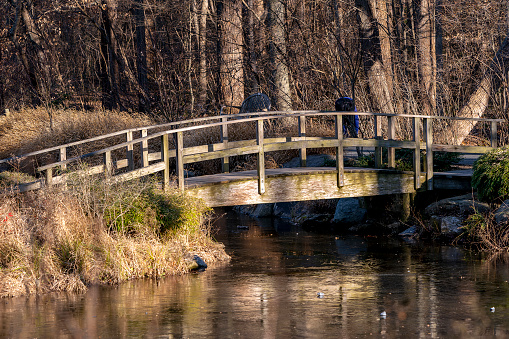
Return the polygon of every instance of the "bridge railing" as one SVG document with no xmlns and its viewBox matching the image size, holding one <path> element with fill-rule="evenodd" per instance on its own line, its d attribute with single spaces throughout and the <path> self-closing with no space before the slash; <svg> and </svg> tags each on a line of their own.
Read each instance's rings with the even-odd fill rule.
<svg viewBox="0 0 509 339">
<path fill-rule="evenodd" d="M 36 169 L 43 175 L 35 182 L 19 185 L 21 191 L 41 188 L 46 185 L 66 183 L 70 170 L 67 165 L 84 161 L 88 158 L 101 157 L 100 164 L 76 171 L 86 175 L 105 173 L 110 180 L 128 180 L 156 173 L 161 171 L 164 188 L 170 185 L 170 174 L 174 173 L 179 190 L 185 189 L 185 178 L 184 165 L 214 159 L 222 159 L 222 172 L 229 172 L 229 158 L 233 156 L 252 154 L 257 154 L 257 170 L 259 193 L 265 193 L 265 153 L 288 150 L 299 150 L 302 168 L 306 166 L 307 150 L 311 148 L 335 148 L 336 152 L 337 186 L 341 188 L 344 184 L 344 147 L 375 147 L 375 167 L 381 167 L 382 148 L 388 148 L 387 164 L 389 168 L 395 168 L 395 148 L 414 149 L 413 168 L 416 188 L 421 187 L 421 150 L 425 150 L 425 168 L 426 188 L 433 189 L 433 151 L 440 151 L 470 153 L 483 153 L 497 145 L 497 124 L 505 120 L 499 119 L 462 119 L 477 122 L 481 121 L 489 123 L 491 128 L 491 147 L 433 144 L 432 124 L 435 119 L 461 119 L 432 116 L 406 115 L 360 112 L 299 111 L 281 112 L 264 112 L 215 116 L 120 131 L 102 136 L 51 148 L 0 161 L 2 163 L 59 150 L 59 160 L 40 166 Z M 373 118 L 374 138 L 344 138 L 342 116 L 352 114 Z M 264 131 L 264 122 L 277 120 L 290 117 L 297 119 L 298 131 L 295 136 L 266 137 Z M 314 117 L 331 117 L 334 121 L 335 137 L 315 137 L 306 135 L 307 120 Z M 67 159 L 67 149 L 75 146 L 99 141 L 119 136 L 124 134 L 127 141 Z M 184 145 L 184 133 L 194 133 L 199 130 L 212 129 L 216 132 L 219 128 L 219 143 Z M 228 127 L 249 122 L 256 124 L 256 138 L 247 140 L 229 140 Z M 396 140 L 395 131 L 396 121 L 400 118 L 412 119 L 412 140 Z M 382 119 L 387 119 L 387 138 L 383 139 L 380 127 Z M 116 152 L 125 155 L 121 158 L 114 160 L 111 155 Z M 170 167 L 170 158 L 175 158 L 175 167 Z M 140 161 L 134 162 L 135 149 Z M 153 151 L 156 143 L 160 145 L 158 151 Z"/>
</svg>

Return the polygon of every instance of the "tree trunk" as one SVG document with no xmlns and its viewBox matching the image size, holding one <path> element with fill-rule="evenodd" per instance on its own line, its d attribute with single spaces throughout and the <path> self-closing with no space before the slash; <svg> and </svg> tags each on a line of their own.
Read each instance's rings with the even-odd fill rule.
<svg viewBox="0 0 509 339">
<path fill-rule="evenodd" d="M 144 0 L 135 0 L 134 10 L 136 41 L 136 48 L 137 80 L 141 90 L 138 96 L 138 107 L 140 112 L 145 112 L 150 108 L 150 103 L 148 95 L 147 63 L 146 48 L 146 38 L 145 34 L 146 26 L 145 21 Z"/>
<path fill-rule="evenodd" d="M 285 33 L 286 7 L 285 0 L 269 0 L 268 24 L 270 33 L 270 62 L 272 71 L 275 105 L 277 110 L 284 111 L 292 109 L 292 103 L 289 78 L 289 72 L 286 57 L 286 38 Z M 286 124 L 289 122 L 286 118 L 284 122 Z"/>
<path fill-rule="evenodd" d="M 249 93 L 251 94 L 259 92 L 260 81 L 259 77 L 258 62 L 257 47 L 258 45 L 256 36 L 257 32 L 255 20 L 259 21 L 259 19 L 256 15 L 255 0 L 248 0 L 247 7 L 247 45 L 248 60 L 249 72 L 250 76 L 248 78 Z"/>
<path fill-rule="evenodd" d="M 375 109 L 381 112 L 394 114 L 394 110 L 391 99 L 391 92 L 384 68 L 378 28 L 367 0 L 356 0 L 356 5 L 358 9 L 357 13 L 361 31 L 361 46 L 363 59 L 364 69 L 368 79 L 370 92 L 372 97 L 375 102 Z"/>
<path fill-rule="evenodd" d="M 459 117 L 478 118 L 482 117 L 489 103 L 490 96 L 500 88 L 509 63 L 509 37 L 506 37 L 503 42 L 492 61 L 482 80 L 474 93 L 470 97 L 466 105 L 464 105 L 458 114 Z M 476 122 L 458 120 L 454 122 L 451 130 L 452 134 L 452 139 L 458 144 L 462 143 L 476 125 Z"/>
<path fill-rule="evenodd" d="M 435 40 L 434 17 L 434 0 L 421 0 L 419 11 L 417 28 L 418 44 L 419 68 L 421 81 L 420 83 L 422 95 L 423 111 L 424 115 L 435 115 L 436 111 L 436 49 Z"/>
<path fill-rule="evenodd" d="M 26 62 L 30 71 L 35 80 L 36 88 L 39 97 L 44 103 L 48 103 L 51 99 L 50 91 L 51 87 L 51 72 L 48 58 L 45 53 L 46 48 L 44 48 L 42 37 L 33 20 L 32 11 L 33 13 L 33 6 L 32 1 L 21 2 L 21 17 L 26 28 L 31 42 L 35 51 L 36 57 L 36 65 L 34 70 L 34 61 L 27 58 Z"/>
<path fill-rule="evenodd" d="M 207 35 L 207 20 L 209 4 L 209 0 L 202 0 L 199 22 L 199 35 L 198 39 L 199 47 L 198 45 L 199 51 L 199 103 L 203 106 L 201 107 L 206 107 L 207 101 L 208 82 L 207 77 L 207 51 L 206 47 Z"/>
<path fill-rule="evenodd" d="M 119 93 L 117 80 L 118 76 L 118 65 L 115 60 L 116 46 L 113 29 L 117 14 L 116 15 L 117 5 L 116 0 L 103 0 L 101 10 L 103 24 L 101 28 L 101 75 L 100 75 L 102 91 L 102 97 L 103 107 L 107 109 L 117 109 L 119 102 Z"/>
<path fill-rule="evenodd" d="M 222 1 L 219 32 L 220 36 L 220 73 L 219 77 L 220 85 L 220 96 L 225 106 L 241 106 L 244 96 L 244 80 L 243 57 L 242 49 L 243 43 L 242 20 L 242 4 L 241 0 Z"/>
</svg>

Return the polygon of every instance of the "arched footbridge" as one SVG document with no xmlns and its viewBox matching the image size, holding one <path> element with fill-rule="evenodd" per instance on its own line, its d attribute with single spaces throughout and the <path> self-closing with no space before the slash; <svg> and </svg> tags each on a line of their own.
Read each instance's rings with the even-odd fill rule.
<svg viewBox="0 0 509 339">
<path fill-rule="evenodd" d="M 412 115 L 400 115 L 359 112 L 292 111 L 288 112 L 265 112 L 214 116 L 125 130 L 6 159 L 0 160 L 0 164 L 29 164 L 38 174 L 38 180 L 17 185 L 17 189 L 25 191 L 66 183 L 70 174 L 101 175 L 107 180 L 120 181 L 159 174 L 163 188 L 174 186 L 192 196 L 202 198 L 211 207 L 279 202 L 367 196 L 415 192 L 419 190 L 448 189 L 466 189 L 470 188 L 471 170 L 437 173 L 433 172 L 433 153 L 439 151 L 480 154 L 497 146 L 497 125 L 502 119 L 467 119 L 473 124 L 483 124 L 491 137 L 490 146 L 445 145 L 433 143 L 433 131 L 458 118 Z M 345 153 L 358 147 L 371 150 L 375 161 L 373 168 L 344 167 Z M 299 154 L 300 167 L 288 168 L 269 168 L 267 160 L 272 152 L 294 152 Z M 366 127 L 361 138 L 344 138 L 342 115 L 358 114 Z M 312 150 L 316 153 L 325 148 L 335 155 L 335 167 L 307 167 L 307 154 Z M 395 149 L 407 149 L 413 152 L 413 171 L 396 171 Z M 249 162 L 250 170 L 232 170 L 230 160 L 240 158 Z M 328 124 L 331 136 L 313 136 L 307 131 L 314 131 L 320 125 Z M 396 125 L 408 129 L 409 140 L 397 140 Z M 189 169 L 197 164 L 209 174 L 188 177 Z M 285 136 L 272 135 L 274 130 L 285 130 Z M 284 122 L 286 128 L 272 128 Z"/>
</svg>

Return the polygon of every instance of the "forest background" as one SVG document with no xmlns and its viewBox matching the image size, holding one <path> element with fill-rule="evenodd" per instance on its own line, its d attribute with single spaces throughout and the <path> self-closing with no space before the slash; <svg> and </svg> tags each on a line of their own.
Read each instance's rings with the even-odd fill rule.
<svg viewBox="0 0 509 339">
<path fill-rule="evenodd" d="M 0 111 L 43 106 L 51 117 L 52 109 L 61 108 L 121 110 L 146 112 L 155 118 L 172 121 L 206 115 L 218 114 L 221 106 L 239 106 L 248 95 L 259 92 L 268 94 L 276 110 L 334 110 L 334 99 L 343 96 L 353 97 L 359 111 L 405 114 L 506 118 L 509 102 L 507 63 L 509 55 L 509 3 L 502 0 L 226 0 L 94 0 L 55 1 L 9 0 L 0 2 Z M 483 133 L 482 128 L 471 134 L 474 124 L 458 121 L 434 127 L 442 139 L 476 143 L 475 139 Z M 500 144 L 506 144 L 509 134 L 505 123 L 499 130 Z M 398 132 L 403 133 L 406 128 L 400 126 Z M 371 132 L 360 129 L 365 136 Z"/>
</svg>

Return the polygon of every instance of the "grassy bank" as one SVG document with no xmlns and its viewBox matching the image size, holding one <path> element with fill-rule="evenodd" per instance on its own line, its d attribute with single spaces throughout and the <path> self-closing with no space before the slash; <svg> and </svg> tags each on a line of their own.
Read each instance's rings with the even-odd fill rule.
<svg viewBox="0 0 509 339">
<path fill-rule="evenodd" d="M 103 176 L 91 177 L 72 177 L 65 187 L 56 187 L 22 194 L 9 190 L 10 184 L 27 180 L 28 174 L 16 172 L 1 172 L 0 180 L 0 297 L 57 291 L 84 292 L 89 284 L 112 284 L 136 278 L 147 277 L 158 278 L 167 275 L 180 274 L 189 271 L 193 255 L 198 255 L 207 263 L 230 260 L 222 245 L 214 241 L 210 233 L 208 210 L 201 202 L 190 199 L 178 191 L 161 192 L 157 187 L 156 179 L 147 179 L 112 185 L 106 183 Z M 16 112 L 0 119 L 0 157 L 20 154 L 123 129 L 157 123 L 144 116 L 112 112 L 53 111 L 49 116 L 46 110 L 35 109 Z"/>
<path fill-rule="evenodd" d="M 117 283 L 139 277 L 157 277 L 188 272 L 192 255 L 198 255 L 209 263 L 229 259 L 222 245 L 212 240 L 206 217 L 206 209 L 200 202 L 191 200 L 179 192 L 162 193 L 153 184 L 145 182 L 134 182 L 108 187 L 99 180 L 61 189 L 43 190 L 24 194 L 6 193 L 2 195 L 0 206 L 0 297 L 55 291 L 83 292 L 87 285 L 99 283 Z"/>
</svg>

